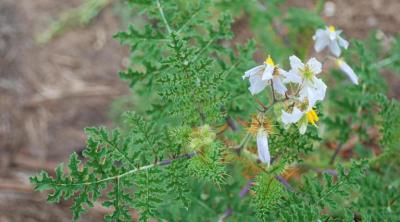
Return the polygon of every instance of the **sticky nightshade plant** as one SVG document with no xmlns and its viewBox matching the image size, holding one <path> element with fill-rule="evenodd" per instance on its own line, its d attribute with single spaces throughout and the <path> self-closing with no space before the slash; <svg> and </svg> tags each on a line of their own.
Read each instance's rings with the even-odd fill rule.
<svg viewBox="0 0 400 222">
<path fill-rule="evenodd" d="M 397 58 L 396 51 L 381 53 L 369 48 L 370 42 L 353 41 L 349 44 L 340 32 L 327 27 L 319 15 L 321 1 L 314 10 L 282 7 L 283 0 L 263 1 L 242 1 L 130 0 L 123 2 L 125 10 L 133 10 L 141 19 L 115 35 L 116 39 L 131 48 L 130 67 L 118 74 L 131 86 L 133 105 L 126 110 L 118 122 L 119 128 L 109 129 L 102 127 L 86 128 L 87 146 L 81 157 L 73 153 L 66 167 L 59 165 L 54 173 L 43 172 L 30 178 L 37 191 L 48 191 L 48 202 L 55 203 L 72 198 L 72 220 L 77 220 L 97 203 L 111 211 L 104 218 L 108 221 L 349 221 L 371 221 L 397 218 L 399 210 L 399 201 L 395 191 L 399 184 L 395 174 L 400 168 L 398 161 L 400 122 L 398 101 L 388 99 L 385 93 L 386 86 L 378 71 L 382 57 Z M 254 39 L 240 45 L 232 30 L 232 23 L 249 33 L 254 33 Z M 354 151 L 353 161 L 340 151 L 345 148 Z M 362 151 L 371 147 L 381 147 L 376 153 L 367 155 Z M 345 73 L 354 85 L 337 74 L 338 69 Z M 334 56 L 324 54 L 324 47 L 330 48 Z M 253 57 L 256 51 L 265 58 Z M 373 183 L 381 177 L 382 183 Z M 314 43 L 316 52 L 310 51 Z"/>
</svg>

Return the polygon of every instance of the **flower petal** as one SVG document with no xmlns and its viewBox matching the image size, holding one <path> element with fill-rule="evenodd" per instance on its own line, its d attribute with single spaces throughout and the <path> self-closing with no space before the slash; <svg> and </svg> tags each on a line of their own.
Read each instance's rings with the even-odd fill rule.
<svg viewBox="0 0 400 222">
<path fill-rule="evenodd" d="M 330 31 L 328 27 L 329 37 L 329 38 L 331 41 L 335 41 L 337 37 L 337 35 L 336 31 Z"/>
<path fill-rule="evenodd" d="M 307 64 L 311 70 L 314 74 L 315 75 L 316 75 L 322 72 L 322 65 L 316 58 L 312 58 L 308 60 Z"/>
<path fill-rule="evenodd" d="M 272 79 L 274 90 L 278 93 L 284 95 L 287 90 L 286 86 L 283 83 L 280 76 L 274 76 Z"/>
<path fill-rule="evenodd" d="M 349 42 L 343 38 L 339 36 L 338 37 L 338 42 L 339 46 L 343 47 L 343 48 L 347 49 L 349 45 Z"/>
<path fill-rule="evenodd" d="M 292 71 L 281 73 L 285 78 L 283 82 L 286 83 L 291 82 L 300 84 L 302 82 L 302 78 L 301 77 L 298 73 L 299 72 L 295 72 L 291 70 Z"/>
<path fill-rule="evenodd" d="M 275 67 L 273 65 L 267 64 L 265 67 L 265 69 L 262 76 L 262 80 L 268 80 L 272 79 L 273 74 L 274 70 Z"/>
<path fill-rule="evenodd" d="M 327 86 L 325 84 L 322 80 L 315 77 L 313 77 L 313 79 L 314 80 L 305 82 L 302 89 L 301 89 L 299 93 L 300 97 L 299 100 L 303 102 L 306 98 L 308 101 L 308 106 L 307 110 L 311 109 L 316 103 L 317 101 L 321 101 L 324 99 L 326 91 Z"/>
<path fill-rule="evenodd" d="M 261 162 L 266 163 L 269 167 L 271 158 L 270 155 L 268 143 L 268 136 L 265 130 L 261 129 L 257 134 L 257 141 L 258 155 Z"/>
<path fill-rule="evenodd" d="M 264 90 L 268 83 L 269 82 L 261 80 L 261 76 L 259 75 L 253 75 L 249 77 L 250 85 L 249 90 L 253 96 L 259 93 L 263 90 Z"/>
<path fill-rule="evenodd" d="M 341 59 L 339 59 L 338 58 L 337 63 L 342 72 L 344 72 L 350 79 L 353 83 L 354 84 L 358 85 L 358 77 L 354 72 L 352 68 L 345 62 Z"/>
<path fill-rule="evenodd" d="M 284 124 L 285 125 L 292 123 L 295 123 L 299 121 L 304 115 L 305 114 L 296 107 L 295 106 L 292 112 L 293 113 L 284 112 L 286 111 L 282 110 L 282 115 L 281 117 L 282 121 Z"/>
<path fill-rule="evenodd" d="M 327 47 L 330 41 L 328 34 L 326 31 L 327 30 L 318 29 L 313 37 L 313 38 L 315 41 L 314 48 L 316 52 L 320 52 L 321 51 L 326 47 Z"/>
<path fill-rule="evenodd" d="M 245 76 L 244 74 L 243 79 L 247 77 L 247 78 L 258 73 L 262 71 L 265 66 L 264 65 L 260 65 L 255 67 L 254 67 L 251 69 L 245 72 Z"/>
<path fill-rule="evenodd" d="M 290 65 L 292 70 L 299 71 L 297 70 L 302 69 L 304 68 L 304 64 L 302 62 L 297 56 L 293 55 L 289 57 Z"/>
<path fill-rule="evenodd" d="M 337 41 L 333 41 L 329 44 L 329 48 L 333 55 L 336 55 L 334 56 L 339 57 L 341 53 L 341 50 L 339 46 Z"/>
</svg>

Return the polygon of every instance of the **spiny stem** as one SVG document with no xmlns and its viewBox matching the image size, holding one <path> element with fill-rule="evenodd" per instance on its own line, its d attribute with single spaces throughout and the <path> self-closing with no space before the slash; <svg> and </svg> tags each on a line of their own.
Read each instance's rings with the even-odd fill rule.
<svg viewBox="0 0 400 222">
<path fill-rule="evenodd" d="M 166 19 L 162 8 L 159 0 L 155 1 L 157 2 L 157 7 L 160 13 L 162 19 L 166 27 L 169 34 L 173 33 L 172 32 L 172 31 Z"/>
</svg>

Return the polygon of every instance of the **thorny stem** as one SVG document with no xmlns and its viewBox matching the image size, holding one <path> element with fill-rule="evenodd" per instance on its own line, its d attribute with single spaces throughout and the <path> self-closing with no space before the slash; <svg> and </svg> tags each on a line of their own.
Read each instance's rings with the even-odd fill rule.
<svg viewBox="0 0 400 222">
<path fill-rule="evenodd" d="M 156 3 L 157 3 L 157 7 L 160 13 L 162 19 L 166 27 L 169 34 L 173 33 L 172 32 L 172 31 L 166 19 L 162 8 L 160 2 L 160 0 L 157 0 Z"/>
</svg>

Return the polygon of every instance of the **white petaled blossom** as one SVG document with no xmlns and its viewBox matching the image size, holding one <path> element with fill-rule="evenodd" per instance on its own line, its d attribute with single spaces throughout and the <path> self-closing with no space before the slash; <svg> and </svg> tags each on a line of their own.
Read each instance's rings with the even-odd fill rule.
<svg viewBox="0 0 400 222">
<path fill-rule="evenodd" d="M 269 167 L 271 159 L 269 150 L 268 141 L 268 136 L 267 132 L 264 128 L 260 128 L 257 133 L 256 141 L 257 141 L 258 156 L 261 161 L 261 162 L 266 163 Z"/>
<path fill-rule="evenodd" d="M 353 70 L 343 59 L 339 58 L 340 59 L 336 59 L 336 63 L 340 70 L 348 76 L 352 82 L 354 84 L 358 85 L 358 77 L 354 72 Z"/>
<path fill-rule="evenodd" d="M 286 126 L 290 124 L 298 123 L 299 129 L 300 134 L 304 134 L 306 131 L 307 127 L 309 123 L 315 126 L 317 125 L 315 123 L 320 119 L 314 109 L 308 109 L 304 112 L 300 110 L 296 107 L 294 107 L 291 114 L 285 111 L 283 109 L 281 119 L 284 125 Z"/>
<path fill-rule="evenodd" d="M 328 47 L 334 56 L 339 57 L 341 53 L 341 47 L 345 49 L 347 49 L 349 44 L 348 41 L 347 41 L 340 36 L 342 30 L 337 30 L 334 26 L 330 26 L 323 29 L 318 29 L 313 37 L 314 41 L 315 41 L 314 48 L 316 52 L 319 52 Z"/>
<path fill-rule="evenodd" d="M 307 63 L 305 64 L 297 57 L 293 55 L 289 58 L 290 62 L 291 70 L 286 74 L 286 78 L 285 82 L 291 82 L 300 84 L 299 99 L 301 101 L 305 101 L 307 98 L 308 104 L 308 109 L 314 106 L 316 102 L 324 99 L 327 86 L 325 84 L 322 80 L 315 76 L 322 72 L 322 65 L 317 59 L 313 58 L 309 59 Z"/>
<path fill-rule="evenodd" d="M 285 94 L 287 89 L 283 83 L 283 79 L 285 78 L 286 71 L 277 67 L 274 62 L 269 55 L 263 65 L 257 66 L 245 72 L 243 78 L 249 78 L 250 85 L 249 90 L 253 96 L 265 89 L 271 79 L 274 86 L 275 91 L 281 94 Z"/>
<path fill-rule="evenodd" d="M 258 157 L 262 163 L 266 163 L 269 167 L 271 161 L 271 157 L 269 149 L 268 138 L 268 134 L 272 132 L 272 126 L 270 121 L 263 116 L 258 115 L 260 116 L 257 117 L 253 116 L 250 126 L 248 129 L 248 132 L 255 136 L 257 145 Z"/>
</svg>

